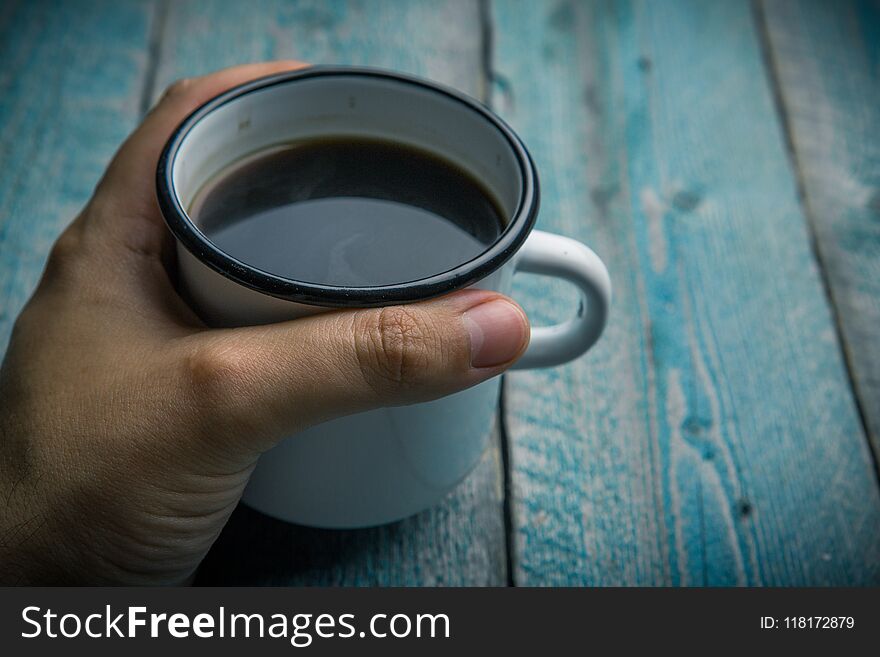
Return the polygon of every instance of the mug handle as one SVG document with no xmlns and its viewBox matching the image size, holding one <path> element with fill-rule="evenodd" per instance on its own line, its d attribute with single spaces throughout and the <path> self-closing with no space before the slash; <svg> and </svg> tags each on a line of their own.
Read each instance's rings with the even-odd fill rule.
<svg viewBox="0 0 880 657">
<path fill-rule="evenodd" d="M 600 336 L 606 324 L 611 300 L 611 285 L 608 272 L 602 260 L 589 248 L 576 240 L 534 229 L 519 252 L 514 271 L 561 278 L 576 285 L 581 290 L 581 300 L 576 316 L 562 323 L 550 326 L 532 328 L 530 344 L 521 358 L 513 365 L 513 369 L 525 369 L 556 366 L 576 358 L 593 346 Z"/>
</svg>

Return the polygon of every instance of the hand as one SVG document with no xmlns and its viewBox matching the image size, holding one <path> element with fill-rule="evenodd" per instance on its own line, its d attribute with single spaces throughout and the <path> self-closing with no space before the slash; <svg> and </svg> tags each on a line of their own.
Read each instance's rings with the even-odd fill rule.
<svg viewBox="0 0 880 657">
<path fill-rule="evenodd" d="M 209 329 L 177 296 L 172 281 L 173 247 L 156 203 L 153 180 L 158 156 L 173 128 L 198 105 L 228 88 L 257 77 L 303 66 L 292 61 L 238 67 L 174 84 L 117 153 L 89 203 L 54 245 L 39 287 L 17 320 L 0 378 L 0 583 L 178 584 L 189 581 L 238 501 L 258 456 L 286 435 L 329 418 L 382 406 L 425 401 L 458 391 L 501 373 L 524 351 L 529 335 L 527 318 L 515 304 L 495 293 L 470 290 L 404 307 L 332 312 L 273 325 L 232 329 Z"/>
</svg>

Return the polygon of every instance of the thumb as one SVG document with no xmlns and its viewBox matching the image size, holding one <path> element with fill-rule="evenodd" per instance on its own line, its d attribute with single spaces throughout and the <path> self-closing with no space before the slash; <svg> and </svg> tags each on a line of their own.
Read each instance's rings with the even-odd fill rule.
<svg viewBox="0 0 880 657">
<path fill-rule="evenodd" d="M 220 426 L 248 428 L 233 444 L 247 451 L 264 451 L 286 435 L 331 418 L 384 406 L 401 405 L 431 400 L 465 389 L 503 372 L 524 352 L 529 340 L 529 323 L 522 309 L 511 300 L 495 292 L 468 290 L 437 299 L 404 306 L 330 312 L 272 325 L 210 332 L 194 360 L 193 378 L 201 394 L 210 396 Z"/>
</svg>

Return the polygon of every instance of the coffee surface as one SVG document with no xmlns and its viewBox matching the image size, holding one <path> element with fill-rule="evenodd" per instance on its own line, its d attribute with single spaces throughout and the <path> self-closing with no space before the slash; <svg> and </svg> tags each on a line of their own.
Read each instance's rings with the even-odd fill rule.
<svg viewBox="0 0 880 657">
<path fill-rule="evenodd" d="M 496 240 L 503 228 L 503 217 L 495 201 L 477 180 L 453 164 L 415 148 L 372 139 L 330 138 L 297 143 L 248 158 L 218 175 L 198 193 L 189 210 L 197 226 L 219 248 L 240 261 L 270 273 L 305 282 L 340 286 L 363 287 L 401 283 L 442 273 L 475 257 Z"/>
</svg>

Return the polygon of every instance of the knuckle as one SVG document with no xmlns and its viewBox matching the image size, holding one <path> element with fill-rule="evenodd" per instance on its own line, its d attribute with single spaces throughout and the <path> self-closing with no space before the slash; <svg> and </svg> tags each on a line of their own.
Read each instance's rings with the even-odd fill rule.
<svg viewBox="0 0 880 657">
<path fill-rule="evenodd" d="M 59 278 L 64 279 L 68 278 L 80 269 L 85 250 L 82 238 L 78 232 L 69 228 L 60 236 L 51 249 L 46 266 L 46 278 L 51 279 Z"/>
<path fill-rule="evenodd" d="M 242 347 L 225 341 L 215 340 L 191 349 L 184 359 L 185 373 L 193 393 L 199 406 L 206 407 L 212 414 L 221 411 L 225 413 L 233 412 L 240 407 L 253 376 L 250 360 Z"/>
<path fill-rule="evenodd" d="M 193 78 L 180 78 L 168 86 L 164 92 L 161 100 L 165 100 L 170 98 L 179 96 L 185 94 L 192 86 L 193 82 Z"/>
<path fill-rule="evenodd" d="M 375 388 L 400 387 L 406 388 L 416 386 L 424 380 L 429 370 L 432 355 L 438 343 L 436 332 L 429 319 L 422 313 L 404 306 L 382 308 L 378 311 L 365 313 L 355 333 L 357 359 L 362 373 L 368 382 Z"/>
</svg>

